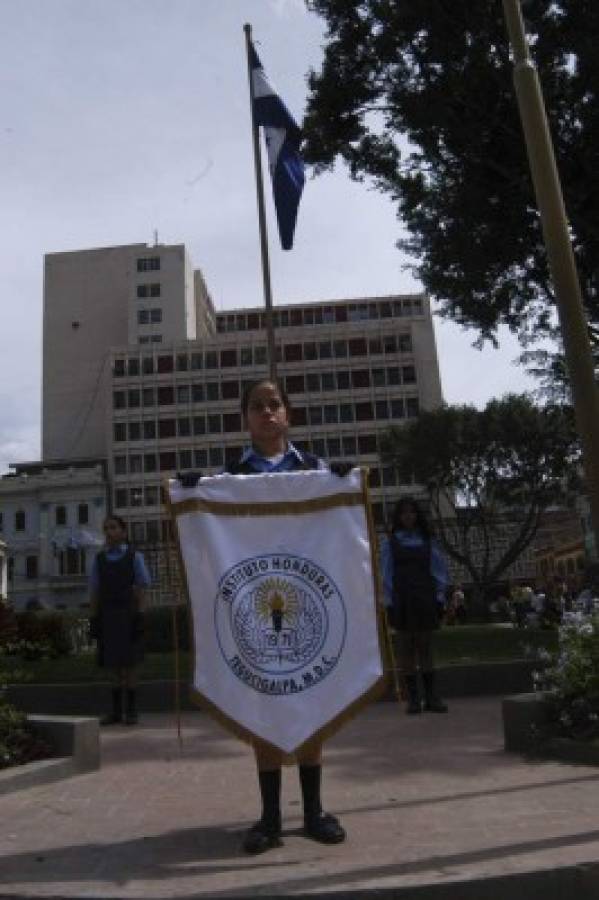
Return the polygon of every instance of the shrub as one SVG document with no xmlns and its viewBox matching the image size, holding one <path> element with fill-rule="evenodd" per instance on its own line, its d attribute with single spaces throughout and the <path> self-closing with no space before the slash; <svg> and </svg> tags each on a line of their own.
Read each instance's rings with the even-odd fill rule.
<svg viewBox="0 0 599 900">
<path fill-rule="evenodd" d="M 4 600 L 0 599 L 0 647 L 16 639 L 18 631 L 16 616 L 12 607 Z"/>
<path fill-rule="evenodd" d="M 71 651 L 71 642 L 67 617 L 57 612 L 37 612 L 30 611 L 16 614 L 18 631 L 17 640 L 38 649 L 45 648 L 36 658 L 45 654 L 54 657 L 68 655 Z"/>
<path fill-rule="evenodd" d="M 27 723 L 26 716 L 10 705 L 0 693 L 0 769 L 22 764 L 51 756 L 52 750 L 49 744 L 38 737 Z"/>
</svg>

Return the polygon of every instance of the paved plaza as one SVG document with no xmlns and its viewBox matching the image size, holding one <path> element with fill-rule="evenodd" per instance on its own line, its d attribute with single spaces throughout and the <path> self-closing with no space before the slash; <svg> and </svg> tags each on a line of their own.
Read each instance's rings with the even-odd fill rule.
<svg viewBox="0 0 599 900">
<path fill-rule="evenodd" d="M 589 883 L 598 876 L 594 861 L 599 859 L 599 769 L 526 759 L 503 753 L 500 698 L 453 700 L 449 715 L 404 716 L 396 704 L 385 702 L 371 706 L 327 744 L 324 790 L 325 807 L 339 815 L 349 834 L 346 844 L 327 848 L 302 837 L 297 771 L 284 770 L 284 847 L 250 858 L 241 851 L 240 836 L 258 814 L 257 789 L 251 751 L 200 712 L 184 715 L 183 744 L 179 749 L 172 716 L 146 715 L 138 727 L 102 730 L 102 768 L 96 772 L 6 795 L 1 799 L 0 897 L 193 898 L 301 896 L 330 893 L 345 897 L 383 896 L 436 898 L 538 897 L 595 896 L 599 893 L 575 893 L 563 881 L 565 871 Z"/>
</svg>

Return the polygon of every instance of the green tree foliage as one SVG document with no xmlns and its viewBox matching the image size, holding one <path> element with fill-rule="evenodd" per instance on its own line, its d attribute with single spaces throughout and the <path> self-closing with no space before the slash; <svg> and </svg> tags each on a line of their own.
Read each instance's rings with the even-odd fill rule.
<svg viewBox="0 0 599 900">
<path fill-rule="evenodd" d="M 482 412 L 471 406 L 446 406 L 434 411 L 427 411 L 405 426 L 393 426 L 386 435 L 383 455 L 387 463 L 395 467 L 404 483 L 413 478 L 427 490 L 437 534 L 447 553 L 467 570 L 482 596 L 533 541 L 542 514 L 550 504 L 564 499 L 569 478 L 576 467 L 579 451 L 571 410 L 562 406 L 537 407 L 526 395 L 509 395 L 501 399 L 490 401 Z"/>
<path fill-rule="evenodd" d="M 415 260 L 415 269 L 425 287 L 440 304 L 442 314 L 479 331 L 482 338 L 492 339 L 499 323 L 529 337 L 552 332 L 554 301 L 514 91 L 506 30 L 501 0 L 306 0 L 309 8 L 324 18 L 328 27 L 322 70 L 308 73 L 309 97 L 305 123 L 305 155 L 319 173 L 343 158 L 355 179 L 369 178 L 393 199 L 409 236 L 398 244 Z M 529 37 L 542 83 L 563 185 L 585 302 L 590 321 L 599 322 L 599 53 L 599 4 L 594 0 L 526 0 L 524 6 Z"/>
</svg>

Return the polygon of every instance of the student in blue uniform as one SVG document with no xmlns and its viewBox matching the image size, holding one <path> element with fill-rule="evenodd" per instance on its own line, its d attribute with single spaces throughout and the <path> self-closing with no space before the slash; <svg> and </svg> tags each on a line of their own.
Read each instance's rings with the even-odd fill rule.
<svg viewBox="0 0 599 900">
<path fill-rule="evenodd" d="M 104 520 L 105 548 L 95 558 L 90 577 L 92 616 L 91 634 L 97 641 L 99 666 L 111 669 L 114 676 L 114 685 L 112 689 L 112 711 L 102 718 L 101 723 L 107 725 L 123 722 L 131 726 L 138 721 L 136 702 L 136 666 L 143 660 L 143 619 L 144 589 L 150 585 L 151 580 L 141 553 L 132 549 L 127 542 L 126 522 L 118 516 L 110 515 Z"/>
<path fill-rule="evenodd" d="M 268 378 L 248 385 L 242 399 L 242 414 L 251 442 L 238 461 L 227 467 L 229 474 L 252 474 L 286 472 L 329 468 L 341 477 L 351 469 L 350 464 L 338 463 L 330 466 L 314 455 L 298 450 L 288 439 L 291 412 L 288 397 L 278 383 Z M 256 854 L 281 845 L 281 811 L 280 807 L 282 752 L 257 739 L 253 745 L 256 758 L 262 807 L 262 816 L 247 832 L 244 839 L 244 849 L 249 853 Z M 321 741 L 308 741 L 295 754 L 299 769 L 299 777 L 303 801 L 304 833 L 316 841 L 328 844 L 341 843 L 345 838 L 345 832 L 336 817 L 323 811 L 321 801 L 322 745 Z M 195 473 L 191 476 L 180 477 L 184 486 L 195 485 L 200 473 Z"/>
<path fill-rule="evenodd" d="M 432 650 L 432 633 L 438 626 L 445 602 L 445 592 L 448 582 L 448 574 L 445 561 L 431 535 L 426 519 L 416 502 L 410 496 L 399 499 L 395 507 L 390 534 L 381 546 L 381 559 L 384 590 L 391 623 L 398 633 L 399 656 L 408 696 L 407 713 L 416 714 L 422 711 L 417 668 L 419 667 L 424 689 L 424 710 L 432 712 L 447 712 L 447 707 L 436 694 Z"/>
</svg>

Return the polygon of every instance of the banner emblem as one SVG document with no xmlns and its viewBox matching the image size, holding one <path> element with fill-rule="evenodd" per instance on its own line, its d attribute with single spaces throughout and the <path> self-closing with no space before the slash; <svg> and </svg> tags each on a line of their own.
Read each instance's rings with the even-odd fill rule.
<svg viewBox="0 0 599 900">
<path fill-rule="evenodd" d="M 221 652 L 232 673 L 247 686 L 260 693 L 282 695 L 304 691 L 321 682 L 335 667 L 343 648 L 347 626 L 345 605 L 339 589 L 329 574 L 320 566 L 308 559 L 288 554 L 265 554 L 239 563 L 224 574 L 219 583 L 214 606 L 216 631 Z"/>
</svg>

